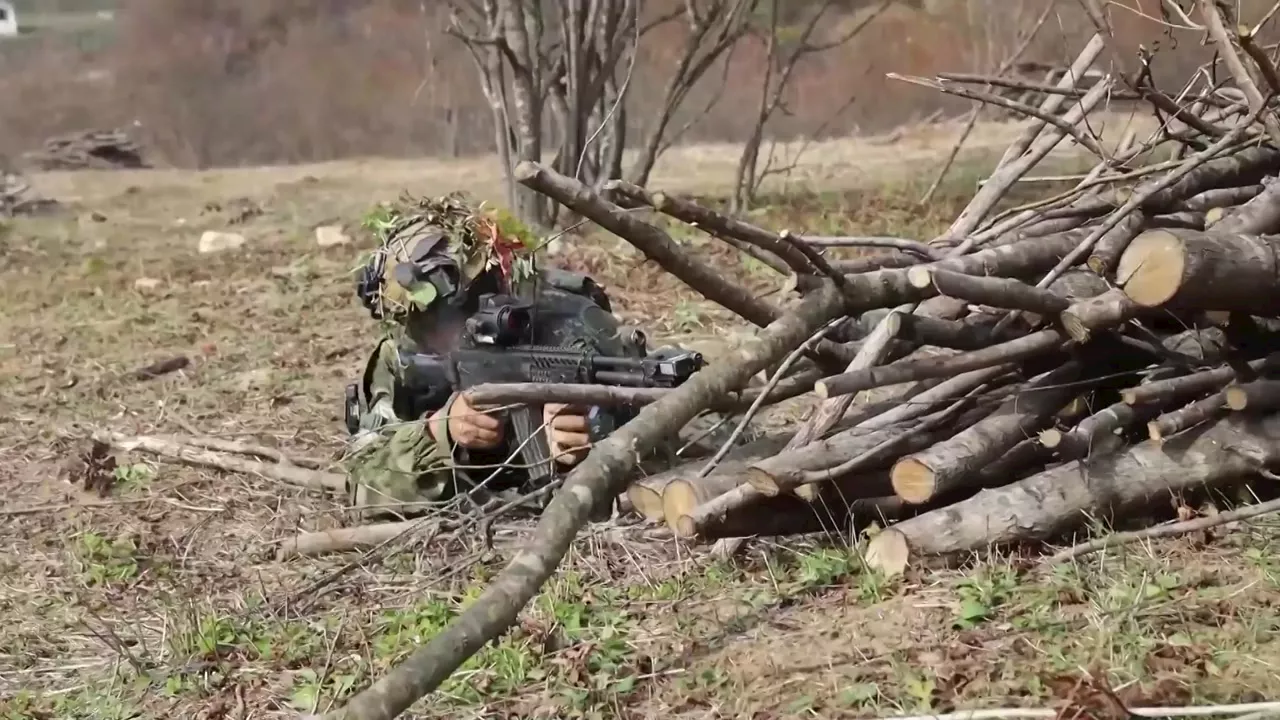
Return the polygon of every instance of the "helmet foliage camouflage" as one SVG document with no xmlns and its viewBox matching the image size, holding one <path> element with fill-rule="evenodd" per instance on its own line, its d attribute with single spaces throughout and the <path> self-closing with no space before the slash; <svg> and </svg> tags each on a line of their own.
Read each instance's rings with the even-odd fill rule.
<svg viewBox="0 0 1280 720">
<path fill-rule="evenodd" d="M 483 204 L 473 205 L 462 194 L 454 193 L 443 197 L 414 199 L 404 195 L 398 203 L 382 206 L 366 219 L 364 226 L 375 234 L 378 246 L 364 264 L 357 292 L 374 317 L 404 323 L 410 314 L 421 312 L 440 302 L 452 303 L 461 298 L 470 284 L 484 274 L 495 270 L 502 292 L 514 292 L 534 272 L 534 246 L 527 233 L 517 228 L 504 230 L 501 226 L 513 224 L 497 213 L 488 212 Z"/>
</svg>

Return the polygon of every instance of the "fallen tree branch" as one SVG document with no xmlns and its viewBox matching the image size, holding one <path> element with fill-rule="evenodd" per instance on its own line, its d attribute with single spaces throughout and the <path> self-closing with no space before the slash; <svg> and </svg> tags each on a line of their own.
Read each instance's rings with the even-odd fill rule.
<svg viewBox="0 0 1280 720">
<path fill-rule="evenodd" d="M 284 539 L 278 549 L 276 559 L 282 561 L 298 557 L 312 556 L 370 548 L 401 537 L 409 537 L 420 532 L 431 535 L 440 529 L 440 522 L 424 523 L 421 519 L 338 528 L 324 531 L 307 532 Z"/>
<path fill-rule="evenodd" d="M 722 273 L 687 254 L 661 229 L 637 219 L 634 215 L 603 199 L 584 184 L 534 162 L 524 161 L 515 168 L 514 176 L 519 183 L 546 195 L 632 244 L 646 256 L 696 291 L 758 326 L 766 326 L 779 316 L 779 311 L 752 292 L 727 281 Z"/>
<path fill-rule="evenodd" d="M 1084 367 L 1080 361 L 1070 361 L 1036 379 L 995 412 L 959 433 L 922 451 L 900 458 L 893 467 L 891 474 L 895 494 L 912 504 L 922 504 L 943 494 L 967 487 L 983 468 L 997 460 L 1026 438 L 1035 434 L 1052 420 L 1052 415 L 1062 409 L 1079 391 L 1070 385 L 1080 377 Z"/>
<path fill-rule="evenodd" d="M 971 302 L 1004 309 L 1015 309 L 1045 315 L 1057 315 L 1071 306 L 1070 301 L 1049 291 L 1029 286 L 1015 279 L 969 275 L 926 266 L 917 266 L 907 270 L 908 279 L 916 288 L 925 288 L 931 285 L 941 294 Z"/>
<path fill-rule="evenodd" d="M 947 357 L 925 358 L 913 361 L 906 361 L 829 377 L 815 384 L 815 394 L 824 398 L 886 386 L 938 377 L 947 377 L 970 371 L 999 366 L 1061 348 L 1065 339 L 1059 331 L 1050 329 L 1039 332 L 985 349 Z"/>
<path fill-rule="evenodd" d="M 129 436 L 107 431 L 93 433 L 94 438 L 125 452 L 140 451 L 176 460 L 185 464 L 256 476 L 308 489 L 343 493 L 346 488 L 346 476 L 339 474 L 322 472 L 294 466 L 261 462 L 187 446 L 161 438 L 149 436 Z"/>
<path fill-rule="evenodd" d="M 1280 418 L 1270 416 L 1260 420 L 1231 416 L 1216 423 L 1161 444 L 1146 442 L 1135 445 L 1125 452 L 1063 464 L 1001 488 L 989 490 L 943 509 L 926 513 L 889 527 L 871 540 L 867 550 L 867 563 L 889 575 L 901 573 L 915 555 L 944 555 L 1032 540 L 1043 540 L 1080 524 L 1087 516 L 1105 516 L 1159 496 L 1254 474 L 1255 463 L 1229 448 L 1238 445 L 1272 461 L 1280 460 Z"/>
<path fill-rule="evenodd" d="M 1229 523 L 1246 520 L 1280 511 L 1280 498 L 1212 515 L 1139 530 L 1115 533 L 1062 550 L 1050 556 L 1045 560 L 1045 564 L 1054 564 L 1078 558 L 1088 554 L 1144 540 L 1169 537 L 1201 531 Z"/>
<path fill-rule="evenodd" d="M 176 443 L 221 452 L 254 457 L 278 463 L 316 470 L 324 468 L 330 464 L 316 459 L 292 455 L 277 449 L 239 441 L 216 437 L 191 435 L 193 436 L 171 436 L 167 439 Z"/>
<path fill-rule="evenodd" d="M 1148 423 L 1148 436 L 1154 442 L 1159 443 L 1183 431 L 1205 422 L 1216 419 L 1226 411 L 1224 394 L 1219 392 L 1198 400 L 1175 411 L 1167 413 Z"/>
<path fill-rule="evenodd" d="M 659 212 L 698 228 L 731 244 L 783 273 L 788 271 L 800 274 L 813 272 L 807 259 L 777 234 L 730 216 L 722 214 L 683 197 L 659 191 L 650 191 L 621 180 L 612 180 L 605 184 L 606 190 L 617 193 L 634 202 L 649 206 Z M 753 252 L 745 248 L 752 248 L 761 252 Z"/>
<path fill-rule="evenodd" d="M 1147 230 L 1134 239 L 1119 259 L 1116 274 L 1117 283 L 1134 302 L 1143 307 L 1189 308 L 1201 311 L 1231 311 L 1276 318 L 1280 302 L 1280 237 L 1213 231 L 1202 232 L 1174 229 Z"/>
</svg>

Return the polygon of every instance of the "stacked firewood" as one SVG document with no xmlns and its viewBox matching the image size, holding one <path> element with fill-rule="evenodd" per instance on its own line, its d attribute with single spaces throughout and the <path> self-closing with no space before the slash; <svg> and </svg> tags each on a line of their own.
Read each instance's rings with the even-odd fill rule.
<svg viewBox="0 0 1280 720">
<path fill-rule="evenodd" d="M 1158 517 L 1160 509 L 1187 512 L 1188 496 L 1258 478 L 1280 455 L 1280 264 L 1280 119 L 1273 108 L 1280 84 L 1260 90 L 1250 75 L 1280 83 L 1250 35 L 1230 37 L 1221 32 L 1219 54 L 1235 81 L 1185 93 L 1177 102 L 1139 75 L 1098 79 L 1090 70 L 1110 41 L 1097 34 L 1057 83 L 1037 87 L 1036 104 L 1014 103 L 1031 121 L 947 232 L 929 242 L 896 238 L 819 238 L 754 226 L 677 196 L 613 182 L 603 195 L 534 162 L 517 167 L 517 178 L 627 241 L 701 293 L 763 329 L 753 345 L 712 364 L 685 388 L 662 390 L 548 386 L 484 386 L 474 391 L 484 402 L 662 403 L 662 412 L 638 417 L 626 438 L 650 439 L 706 409 L 744 411 L 746 423 L 766 404 L 811 393 L 818 403 L 789 440 L 742 445 L 650 478 L 628 478 L 627 505 L 692 540 L 819 531 L 872 520 L 885 527 L 870 540 L 869 560 L 889 572 L 902 571 L 913 558 L 1056 540 L 1097 521 Z M 688 253 L 633 209 L 646 208 L 717 236 L 786 276 L 791 306 L 775 306 Z M 1014 207 L 1006 199 L 1009 190 L 1065 139 L 1098 156 L 1096 168 L 1066 192 Z M 1090 115 L 1122 90 L 1151 104 L 1161 122 L 1148 139 L 1128 135 L 1110 148 L 1088 132 Z M 951 76 L 914 82 L 982 101 L 999 79 Z M 828 247 L 872 247 L 854 260 L 829 259 Z M 764 390 L 745 390 L 748 379 L 763 369 L 771 379 Z"/>
<path fill-rule="evenodd" d="M 49 138 L 41 149 L 24 154 L 24 160 L 35 168 L 48 171 L 63 170 L 144 168 L 149 166 L 144 160 L 140 147 L 121 130 L 87 130 Z"/>
</svg>

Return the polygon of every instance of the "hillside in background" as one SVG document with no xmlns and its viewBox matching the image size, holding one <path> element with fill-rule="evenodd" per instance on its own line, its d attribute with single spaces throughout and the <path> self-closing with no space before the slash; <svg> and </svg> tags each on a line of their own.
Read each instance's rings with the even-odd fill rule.
<svg viewBox="0 0 1280 720">
<path fill-rule="evenodd" d="M 48 135 L 85 128 L 131 127 L 161 165 L 189 167 L 293 163 L 361 156 L 466 156 L 493 150 L 491 114 L 478 85 L 472 57 L 447 31 L 447 4 L 400 0 L 228 0 L 186 4 L 163 0 L 25 0 L 19 6 L 43 15 L 90 12 L 119 4 L 115 22 L 76 32 L 36 33 L 0 52 L 0 155 L 15 156 L 40 144 Z M 833 51 L 810 57 L 796 68 L 785 106 L 768 125 L 771 138 L 836 136 L 883 131 L 938 113 L 959 114 L 969 102 L 885 78 L 887 71 L 928 76 L 941 71 L 987 72 L 1009 54 L 1047 0 L 915 1 L 894 4 L 869 31 Z M 689 95 L 675 126 L 700 118 L 683 138 L 684 142 L 741 142 L 749 131 L 759 102 L 767 54 L 763 41 L 749 39 L 734 49 L 730 68 L 714 67 Z M 644 36 L 629 89 L 628 122 L 634 139 L 648 127 L 687 37 L 684 22 L 672 22 Z M 1112 20 L 1127 52 L 1164 46 L 1155 68 L 1157 79 L 1180 77 L 1208 56 L 1195 42 L 1169 43 L 1164 26 L 1135 12 L 1112 9 Z M 1059 2 L 1024 58 L 1050 64 L 1065 64 L 1092 30 L 1074 2 Z M 824 30 L 833 38 L 868 9 L 867 0 L 842 1 Z M 673 6 L 672 0 L 652 0 L 644 10 L 656 15 Z M 1159 0 L 1134 1 L 1142 12 L 1158 13 Z M 789 13 L 805 5 L 799 1 L 784 6 Z"/>
</svg>

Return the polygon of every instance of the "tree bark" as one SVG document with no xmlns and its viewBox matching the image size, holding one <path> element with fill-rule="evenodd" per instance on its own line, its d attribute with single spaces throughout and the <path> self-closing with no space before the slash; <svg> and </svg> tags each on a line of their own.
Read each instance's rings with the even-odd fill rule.
<svg viewBox="0 0 1280 720">
<path fill-rule="evenodd" d="M 1051 422 L 1054 414 L 1074 398 L 1079 389 L 1071 386 L 1083 373 L 1083 363 L 1073 360 L 1035 380 L 999 409 L 961 432 L 924 450 L 901 458 L 894 464 L 891 474 L 895 494 L 912 504 L 922 504 L 942 494 L 967 487 L 983 468 L 1001 457 L 1026 438 L 1033 436 Z"/>
<path fill-rule="evenodd" d="M 957 430 L 968 427 L 990 414 L 989 406 L 948 408 L 921 418 L 911 418 L 902 422 L 884 421 L 878 417 L 822 440 L 797 447 L 789 447 L 775 456 L 752 463 L 746 474 L 746 480 L 764 496 L 773 496 L 790 492 L 803 485 L 887 467 L 901 454 L 919 451 L 954 435 Z M 934 418 L 948 422 L 940 428 Z M 849 463 L 856 460 L 858 466 L 850 468 Z M 938 392 L 924 399 L 931 400 Z"/>
<path fill-rule="evenodd" d="M 1115 288 L 1100 295 L 1077 303 L 1059 315 L 1060 324 L 1072 340 L 1082 344 L 1089 341 L 1095 329 L 1115 327 L 1139 315 L 1141 310 L 1121 289 Z"/>
<path fill-rule="evenodd" d="M 1144 227 L 1146 220 L 1145 215 L 1140 211 L 1134 211 L 1116 226 L 1099 238 L 1086 261 L 1086 265 L 1098 275 L 1109 276 L 1115 268 L 1121 254 Z"/>
<path fill-rule="evenodd" d="M 486 383 L 474 387 L 466 391 L 470 400 L 477 405 L 540 404 L 560 403 L 579 406 L 618 407 L 626 406 L 641 407 L 657 402 L 676 390 L 665 388 L 642 388 L 601 385 L 585 385 L 562 383 Z M 796 397 L 810 391 L 821 374 L 816 368 L 798 372 L 780 381 L 768 394 L 763 403 L 772 404 Z M 724 412 L 735 412 L 744 410 L 751 406 L 762 392 L 757 389 L 748 389 L 729 394 L 717 400 L 707 409 Z"/>
<path fill-rule="evenodd" d="M 725 538 L 781 536 L 823 532 L 843 537 L 856 535 L 861 527 L 873 522 L 886 526 L 910 511 L 900 499 L 890 496 L 883 497 L 843 499 L 836 497 L 823 497 L 824 502 L 811 503 L 794 496 L 779 496 L 760 499 L 721 516 L 702 526 L 696 536 L 698 542 L 709 542 Z"/>
<path fill-rule="evenodd" d="M 1123 390 L 1121 396 L 1124 402 L 1131 405 L 1146 404 L 1167 405 L 1179 399 L 1209 392 L 1216 392 L 1237 378 L 1237 369 L 1228 366 L 1212 369 L 1147 383 Z M 1253 373 L 1271 374 L 1280 369 L 1280 352 L 1266 357 L 1248 362 L 1245 366 Z"/>
<path fill-rule="evenodd" d="M 981 350 L 944 357 L 934 357 L 911 361 L 903 361 L 884 366 L 833 376 L 815 383 L 815 394 L 823 398 L 890 385 L 939 377 L 948 377 L 975 370 L 1006 365 L 1061 348 L 1066 340 L 1059 331 L 1049 329 Z"/>
<path fill-rule="evenodd" d="M 1014 339 L 1018 336 L 1012 330 L 1004 329 L 997 333 L 993 327 L 998 319 L 992 315 L 975 315 L 960 321 L 943 320 L 917 313 L 900 315 L 901 328 L 898 336 L 918 344 L 958 350 L 977 350 Z"/>
<path fill-rule="evenodd" d="M 1061 296 L 1073 303 L 1102 295 L 1110 289 L 1110 284 L 1098 273 L 1089 269 L 1077 268 L 1065 272 L 1048 286 L 1047 290 L 1051 293 Z M 1083 240 L 1085 236 L 1079 238 Z"/>
<path fill-rule="evenodd" d="M 298 557 L 319 555 L 374 547 L 410 533 L 430 534 L 440 527 L 440 522 L 424 522 L 420 520 L 405 521 L 374 524 L 303 533 L 286 539 L 277 550 L 277 560 L 282 561 Z"/>
<path fill-rule="evenodd" d="M 731 243 L 782 273 L 790 272 L 808 274 L 815 272 L 807 259 L 798 249 L 786 242 L 776 233 L 750 224 L 728 215 L 724 215 L 696 203 L 691 200 L 659 191 L 650 191 L 623 181 L 614 180 L 607 184 L 607 189 L 637 203 L 648 206 L 661 213 L 703 230 L 708 233 Z M 745 249 L 753 248 L 756 252 Z"/>
<path fill-rule="evenodd" d="M 1148 435 L 1153 442 L 1160 443 L 1173 436 L 1207 421 L 1215 420 L 1226 413 L 1225 398 L 1223 392 L 1217 392 L 1174 411 L 1164 414 L 1148 423 Z"/>
<path fill-rule="evenodd" d="M 166 439 L 149 436 L 126 436 L 118 433 L 104 432 L 95 433 L 95 439 L 125 452 L 140 451 L 177 460 L 188 465 L 210 468 L 265 478 L 304 488 L 339 493 L 344 492 L 346 487 L 346 476 L 342 474 L 325 472 L 289 465 L 263 462 L 188 446 Z"/>
<path fill-rule="evenodd" d="M 1228 208 L 1248 202 L 1258 196 L 1265 188 L 1261 183 L 1236 187 L 1230 187 L 1208 190 L 1186 199 L 1179 205 L 1186 210 L 1203 212 L 1215 208 Z M 1248 232 L 1244 230 L 1231 230 L 1237 232 Z"/>
<path fill-rule="evenodd" d="M 759 440 L 733 448 L 709 474 L 701 476 L 700 472 L 706 460 L 691 462 L 661 474 L 661 489 L 657 497 L 656 520 L 665 520 L 674 533 L 676 529 L 676 519 L 693 511 L 697 506 L 733 489 L 742 483 L 745 473 L 751 464 L 774 455 L 783 450 L 787 441 L 780 437 L 768 436 Z M 655 479 L 649 483 L 651 487 L 658 484 Z"/>
<path fill-rule="evenodd" d="M 901 573 L 916 556 L 961 553 L 1032 540 L 1046 540 L 1096 517 L 1107 516 L 1158 497 L 1254 474 L 1256 465 L 1232 449 L 1239 448 L 1274 463 L 1280 459 L 1280 417 L 1267 417 L 1260 420 L 1233 416 L 1165 443 L 1144 442 L 1123 453 L 1069 462 L 1001 488 L 983 491 L 967 500 L 905 520 L 878 534 L 868 545 L 867 562 L 889 575 Z"/>
<path fill-rule="evenodd" d="M 1280 317 L 1280 238 L 1215 231 L 1199 232 L 1186 230 L 1160 229 L 1141 233 L 1121 255 L 1116 274 L 1117 283 L 1132 300 L 1140 306 L 1239 312 L 1268 317 Z"/>
<path fill-rule="evenodd" d="M 932 285 L 940 294 L 965 300 L 971 303 L 1006 309 L 1020 310 L 1045 315 L 1057 315 L 1072 305 L 1069 300 L 1046 290 L 1030 286 L 1015 279 L 969 275 L 927 266 L 917 266 L 907 270 L 908 279 L 916 288 L 927 288 Z"/>
<path fill-rule="evenodd" d="M 1229 385 L 1223 392 L 1225 406 L 1232 411 L 1258 413 L 1273 412 L 1280 408 L 1280 380 L 1256 380 L 1248 383 Z"/>
<path fill-rule="evenodd" d="M 780 315 L 778 310 L 751 291 L 728 282 L 721 272 L 682 251 L 662 229 L 636 219 L 633 215 L 606 201 L 582 183 L 533 162 L 522 162 L 514 171 L 518 182 L 550 197 L 632 244 L 646 256 L 708 298 L 759 326 L 767 325 Z"/>
<path fill-rule="evenodd" d="M 844 417 L 855 397 L 852 393 L 824 400 L 788 443 L 787 449 L 802 448 L 814 440 L 823 436 Z M 865 338 L 859 350 L 846 369 L 847 372 L 875 366 L 883 360 L 900 329 L 903 314 L 895 311 L 882 318 L 870 335 Z"/>
<path fill-rule="evenodd" d="M 1040 441 L 1060 458 L 1067 461 L 1082 459 L 1096 454 L 1108 452 L 1118 448 L 1117 444 L 1124 441 L 1119 435 L 1146 419 L 1155 415 L 1158 410 L 1151 406 L 1134 406 L 1120 402 L 1111 405 L 1079 422 L 1075 427 L 1066 432 L 1052 430 L 1041 433 Z"/>
<path fill-rule="evenodd" d="M 1280 232 L 1280 182 L 1271 181 L 1267 186 L 1241 206 L 1224 213 L 1222 219 L 1212 225 L 1212 232 L 1217 233 L 1272 234 Z"/>
</svg>

